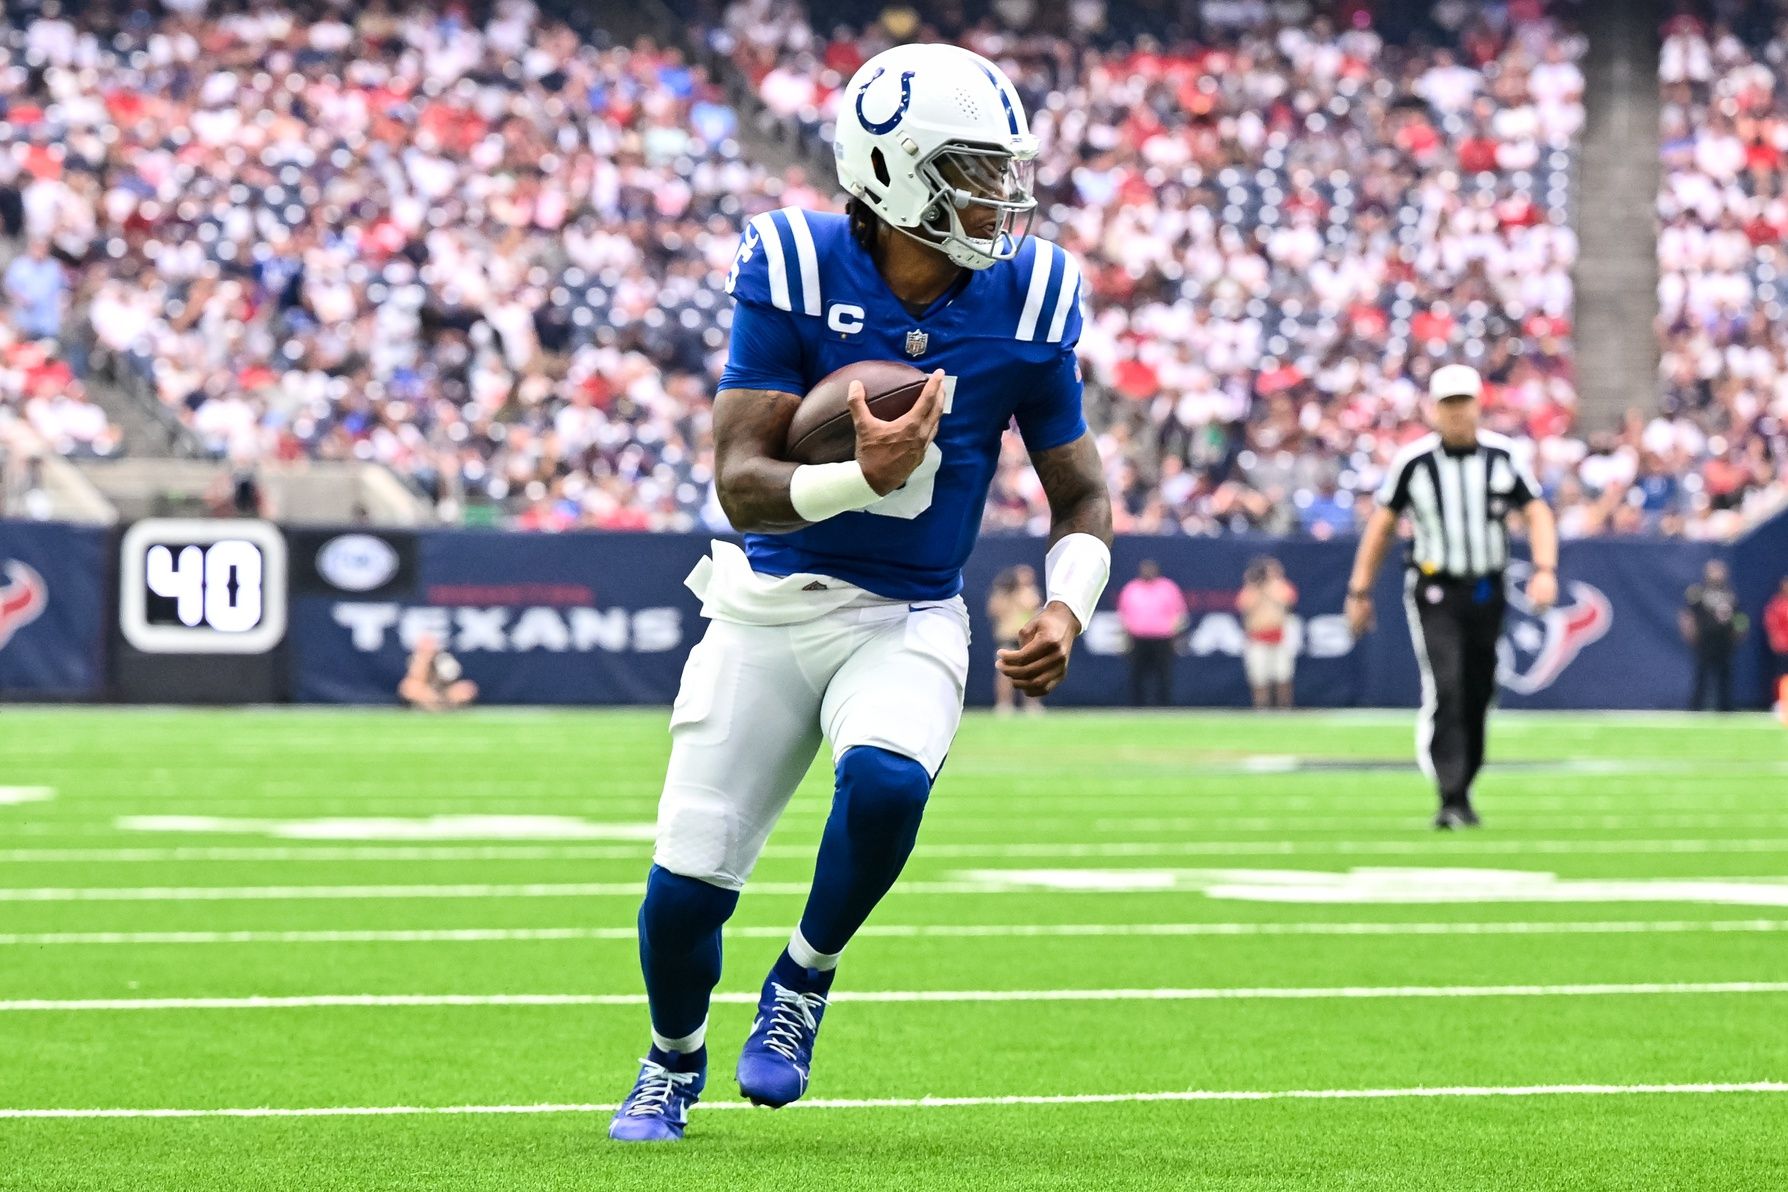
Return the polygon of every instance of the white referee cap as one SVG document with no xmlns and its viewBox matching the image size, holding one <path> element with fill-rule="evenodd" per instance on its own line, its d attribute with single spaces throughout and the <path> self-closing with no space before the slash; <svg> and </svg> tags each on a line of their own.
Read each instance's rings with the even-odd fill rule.
<svg viewBox="0 0 1788 1192">
<path fill-rule="evenodd" d="M 1431 375 L 1429 385 L 1429 396 L 1435 400 L 1444 400 L 1454 397 L 1480 397 L 1482 392 L 1482 381 L 1478 371 L 1468 365 L 1452 364 L 1437 368 Z"/>
</svg>

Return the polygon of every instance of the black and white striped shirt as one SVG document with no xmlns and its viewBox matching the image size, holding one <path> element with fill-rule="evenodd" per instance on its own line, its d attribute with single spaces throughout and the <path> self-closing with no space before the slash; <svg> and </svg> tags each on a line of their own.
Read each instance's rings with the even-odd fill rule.
<svg viewBox="0 0 1788 1192">
<path fill-rule="evenodd" d="M 1379 504 L 1410 518 L 1414 531 L 1409 563 L 1423 573 L 1468 578 L 1500 573 L 1508 562 L 1507 515 L 1541 496 L 1541 485 L 1517 453 L 1514 442 L 1503 435 L 1480 431 L 1475 449 L 1447 448 L 1436 433 L 1409 444 L 1393 461 L 1375 498 Z"/>
</svg>

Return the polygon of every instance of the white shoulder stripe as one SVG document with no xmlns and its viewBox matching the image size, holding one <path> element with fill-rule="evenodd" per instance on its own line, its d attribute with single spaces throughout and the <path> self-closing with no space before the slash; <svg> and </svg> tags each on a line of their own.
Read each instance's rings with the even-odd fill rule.
<svg viewBox="0 0 1788 1192">
<path fill-rule="evenodd" d="M 1016 339 L 1034 340 L 1053 263 L 1054 246 L 1047 241 L 1037 240 L 1025 302 L 1016 332 Z"/>
<path fill-rule="evenodd" d="M 1535 494 L 1541 493 L 1541 487 L 1532 466 L 1532 447 L 1498 432 L 1479 431 L 1479 444 L 1503 451 L 1516 476 Z"/>
<path fill-rule="evenodd" d="M 768 212 L 753 218 L 749 223 L 757 229 L 765 254 L 771 300 L 776 308 L 786 311 L 793 311 L 785 256 L 778 228 Z"/>
<path fill-rule="evenodd" d="M 1077 299 L 1080 280 L 1080 267 L 1074 256 L 1063 251 L 1065 264 L 1064 273 L 1047 335 L 1048 342 L 1062 342 L 1068 316 Z"/>
<path fill-rule="evenodd" d="M 804 212 L 795 206 L 782 209 L 793 235 L 797 260 L 801 275 L 804 313 L 810 316 L 819 316 L 821 311 L 819 272 L 816 247 Z"/>
</svg>

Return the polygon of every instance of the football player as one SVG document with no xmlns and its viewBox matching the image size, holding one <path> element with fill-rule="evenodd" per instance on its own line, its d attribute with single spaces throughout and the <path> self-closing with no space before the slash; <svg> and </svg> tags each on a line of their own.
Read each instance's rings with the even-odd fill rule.
<svg viewBox="0 0 1788 1192">
<path fill-rule="evenodd" d="M 721 932 L 775 822 L 825 736 L 830 742 L 837 784 L 804 914 L 768 974 L 736 1073 L 744 1097 L 777 1108 L 802 1096 L 840 953 L 900 873 L 961 716 L 970 637 L 959 572 L 975 541 L 1004 431 L 1015 419 L 1052 510 L 1044 606 L 996 662 L 1022 693 L 1039 697 L 1057 686 L 1110 574 L 1111 510 L 1096 447 L 1084 421 L 1075 348 L 1081 325 L 1080 267 L 1058 246 L 1025 234 L 1036 205 L 1028 180 L 1037 149 L 1016 89 L 995 64 L 962 48 L 938 44 L 895 47 L 867 61 L 846 87 L 835 139 L 838 178 L 851 198 L 842 216 L 784 208 L 751 218 L 726 285 L 735 302 L 730 351 L 713 412 L 718 498 L 746 545 L 718 543 L 688 579 L 711 625 L 689 658 L 670 719 L 673 747 L 660 805 L 656 848 L 637 925 L 653 1045 L 609 1132 L 619 1140 L 678 1140 L 706 1081 L 709 996 L 721 973 Z M 854 361 L 908 360 L 931 374 L 917 405 L 892 422 L 871 415 L 859 382 L 849 389 L 857 456 L 849 462 L 797 466 L 781 458 L 794 409 L 820 378 Z"/>
</svg>

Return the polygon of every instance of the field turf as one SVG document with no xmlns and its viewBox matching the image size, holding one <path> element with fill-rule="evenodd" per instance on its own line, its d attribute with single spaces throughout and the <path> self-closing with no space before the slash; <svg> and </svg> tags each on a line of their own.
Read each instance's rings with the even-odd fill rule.
<svg viewBox="0 0 1788 1192">
<path fill-rule="evenodd" d="M 915 858 L 846 958 L 818 1050 L 810 1104 L 775 1113 L 741 1107 L 730 1074 L 757 985 L 798 914 L 829 796 L 824 764 L 798 792 L 735 917 L 710 1035 L 715 1067 L 685 1144 L 622 1148 L 603 1133 L 646 1045 L 632 928 L 667 742 L 663 712 L 484 712 L 441 718 L 368 711 L 138 711 L 14 708 L 0 711 L 0 1189 L 1129 1189 L 1788 1189 L 1788 733 L 1764 717 L 1499 716 L 1478 798 L 1488 826 L 1470 835 L 1432 833 L 1408 714 L 969 717 L 936 790 Z"/>
</svg>

